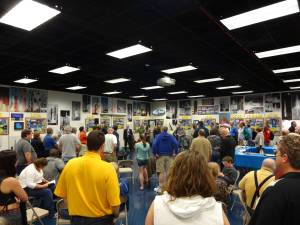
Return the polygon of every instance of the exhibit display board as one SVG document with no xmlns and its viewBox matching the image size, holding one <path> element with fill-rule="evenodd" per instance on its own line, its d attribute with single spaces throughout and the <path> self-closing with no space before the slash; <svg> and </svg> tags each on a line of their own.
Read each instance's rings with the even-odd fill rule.
<svg viewBox="0 0 300 225">
<path fill-rule="evenodd" d="M 42 116 L 36 115 L 32 115 L 32 117 L 26 117 L 25 120 L 25 127 L 26 129 L 30 129 L 34 131 L 38 131 L 42 133 L 42 134 L 46 133 L 47 125 L 47 118 L 43 118 Z"/>
<path fill-rule="evenodd" d="M 113 119 L 113 126 L 117 125 L 118 127 L 118 129 L 124 129 L 125 123 L 125 117 L 123 116 L 114 116 Z"/>
<path fill-rule="evenodd" d="M 0 135 L 8 135 L 9 133 L 9 117 L 0 117 Z"/>
<path fill-rule="evenodd" d="M 258 128 L 263 128 L 264 126 L 264 114 L 260 113 L 256 114 L 245 114 L 245 119 L 244 121 L 246 125 L 249 124 L 250 124 L 250 127 L 255 130 Z"/>
</svg>

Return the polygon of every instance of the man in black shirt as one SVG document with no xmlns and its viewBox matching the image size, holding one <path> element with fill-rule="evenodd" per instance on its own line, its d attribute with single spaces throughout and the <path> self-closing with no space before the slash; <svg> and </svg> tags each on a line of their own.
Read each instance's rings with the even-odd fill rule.
<svg viewBox="0 0 300 225">
<path fill-rule="evenodd" d="M 230 136 L 228 128 L 225 127 L 221 127 L 219 130 L 220 136 L 222 140 L 221 143 L 221 159 L 222 159 L 226 156 L 230 156 L 233 160 L 235 156 L 235 149 L 236 143 L 233 137 L 231 136 Z"/>
<path fill-rule="evenodd" d="M 265 225 L 269 224 L 276 225 L 299 225 L 300 223 L 300 184 L 300 135 L 294 134 L 290 134 L 283 137 L 278 146 L 276 156 L 276 168 L 275 175 L 277 180 L 275 184 L 267 188 L 261 197 L 249 224 L 250 225 Z"/>
</svg>

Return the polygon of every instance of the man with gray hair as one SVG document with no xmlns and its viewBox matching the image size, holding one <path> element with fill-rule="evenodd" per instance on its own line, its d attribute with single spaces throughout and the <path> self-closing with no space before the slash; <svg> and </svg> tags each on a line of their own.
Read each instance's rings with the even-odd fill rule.
<svg viewBox="0 0 300 225">
<path fill-rule="evenodd" d="M 59 149 L 62 153 L 62 158 L 65 164 L 71 159 L 77 157 L 78 153 L 80 149 L 80 142 L 78 138 L 74 135 L 71 133 L 72 129 L 70 126 L 66 126 L 64 129 L 64 136 L 63 134 L 59 141 Z"/>
<path fill-rule="evenodd" d="M 274 176 L 275 166 L 275 161 L 271 158 L 266 158 L 263 162 L 260 170 L 248 172 L 239 183 L 239 187 L 242 191 L 246 204 L 248 212 L 252 215 L 255 208 L 257 199 L 261 196 L 264 191 L 275 178 Z"/>
<path fill-rule="evenodd" d="M 278 144 L 276 155 L 276 168 L 275 172 L 276 182 L 268 187 L 262 195 L 249 224 L 250 225 L 264 225 L 268 224 L 277 225 L 299 225 L 300 199 L 300 135 L 294 134 L 290 134 L 283 137 Z"/>
<path fill-rule="evenodd" d="M 221 149 L 220 158 L 222 159 L 226 156 L 231 156 L 233 160 L 235 155 L 235 150 L 236 142 L 232 136 L 230 135 L 229 130 L 229 129 L 225 127 L 221 127 L 219 130 L 219 132 L 221 139 Z"/>
</svg>

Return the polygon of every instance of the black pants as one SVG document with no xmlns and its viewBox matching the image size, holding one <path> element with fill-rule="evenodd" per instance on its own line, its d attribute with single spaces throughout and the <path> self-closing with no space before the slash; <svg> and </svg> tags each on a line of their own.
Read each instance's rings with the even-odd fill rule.
<svg viewBox="0 0 300 225">
<path fill-rule="evenodd" d="M 127 149 L 127 145 L 128 145 L 131 152 L 133 149 L 133 141 L 129 139 L 125 139 L 124 142 L 124 146 L 126 151 Z"/>
<path fill-rule="evenodd" d="M 71 224 L 74 225 L 113 225 L 113 216 L 111 215 L 109 215 L 107 216 L 95 218 L 88 217 L 76 216 L 72 216 L 71 219 Z"/>
</svg>

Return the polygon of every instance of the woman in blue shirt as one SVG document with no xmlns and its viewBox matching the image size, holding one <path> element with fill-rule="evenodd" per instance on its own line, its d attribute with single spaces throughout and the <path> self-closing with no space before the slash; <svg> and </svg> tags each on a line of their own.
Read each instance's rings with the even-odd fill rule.
<svg viewBox="0 0 300 225">
<path fill-rule="evenodd" d="M 135 145 L 136 152 L 136 156 L 139 168 L 139 175 L 140 185 L 140 190 L 143 191 L 144 189 L 144 183 L 148 184 L 149 182 L 147 170 L 146 165 L 147 167 L 150 156 L 150 147 L 149 143 L 147 143 L 144 135 L 140 135 L 140 140 L 142 140 Z"/>
</svg>

